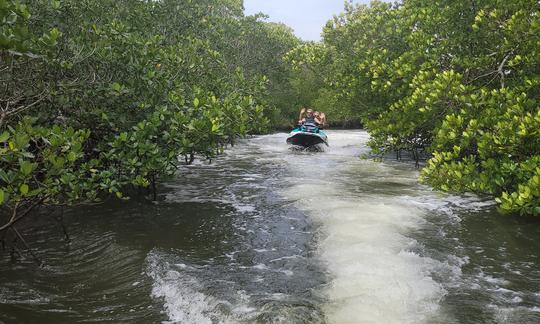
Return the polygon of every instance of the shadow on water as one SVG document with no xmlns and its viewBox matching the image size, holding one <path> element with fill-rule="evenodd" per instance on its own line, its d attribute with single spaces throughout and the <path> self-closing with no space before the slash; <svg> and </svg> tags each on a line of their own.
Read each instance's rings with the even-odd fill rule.
<svg viewBox="0 0 540 324">
<path fill-rule="evenodd" d="M 73 217 L 74 211 L 67 212 L 66 220 L 73 243 L 67 244 L 63 242 L 61 232 L 54 224 L 38 222 L 31 227 L 27 228 L 24 233 L 31 245 L 45 262 L 44 268 L 39 270 L 31 260 L 22 260 L 12 263 L 6 256 L 1 260 L 0 275 L 3 279 L 0 291 L 2 320 L 18 322 L 62 322 L 88 320 L 100 321 L 145 319 L 151 321 L 159 320 L 161 316 L 152 311 L 152 307 L 159 307 L 148 298 L 150 286 L 148 281 L 132 280 L 140 277 L 141 268 L 137 265 L 144 262 L 145 255 L 143 250 L 122 245 L 118 240 L 117 229 L 121 228 L 114 214 L 109 213 L 109 208 L 102 206 L 106 218 L 101 222 L 97 221 L 101 210 L 95 207 L 77 211 L 77 217 Z M 85 220 L 83 226 L 79 223 L 78 216 Z"/>
<path fill-rule="evenodd" d="M 145 202 L 135 202 L 123 203 L 117 202 L 100 206 L 69 211 L 66 215 L 66 221 L 73 243 L 64 244 L 61 231 L 50 223 L 36 224 L 28 229 L 24 233 L 45 263 L 44 269 L 37 268 L 32 260 L 21 260 L 14 263 L 3 253 L 0 275 L 3 279 L 0 288 L 0 311 L 2 319 L 20 322 L 63 322 L 72 320 L 113 321 L 127 321 L 136 320 L 159 321 L 166 318 L 160 313 L 161 305 L 150 298 L 152 281 L 143 275 L 147 255 L 154 247 L 169 248 L 181 247 L 187 254 L 194 253 L 203 256 L 215 256 L 226 248 L 220 244 L 231 235 L 226 231 L 214 231 L 209 228 L 218 226 L 223 230 L 230 226 L 230 217 L 221 217 L 226 206 L 216 206 L 193 203 L 179 204 L 156 204 Z"/>
</svg>

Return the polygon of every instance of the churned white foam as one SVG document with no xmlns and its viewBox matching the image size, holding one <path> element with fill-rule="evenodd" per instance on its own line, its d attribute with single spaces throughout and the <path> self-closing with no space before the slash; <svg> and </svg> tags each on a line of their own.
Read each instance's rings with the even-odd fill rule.
<svg viewBox="0 0 540 324">
<path fill-rule="evenodd" d="M 213 298 L 205 295 L 193 288 L 197 287 L 198 283 L 195 279 L 183 275 L 179 272 L 171 270 L 164 274 L 164 277 L 154 278 L 156 280 L 153 285 L 152 293 L 153 297 L 164 299 L 164 306 L 169 319 L 173 323 L 212 323 L 211 317 L 207 314 L 211 309 L 210 305 L 216 302 Z"/>
<path fill-rule="evenodd" d="M 201 285 L 196 278 L 181 271 L 181 267 L 174 268 L 157 253 L 151 253 L 148 258 L 147 274 L 153 279 L 152 297 L 159 299 L 163 299 L 165 311 L 169 319 L 168 323 L 199 323 L 203 324 L 222 323 L 230 323 L 227 317 L 216 312 L 216 308 L 221 304 L 226 303 L 218 300 L 214 297 L 208 296 L 201 292 Z"/>
<path fill-rule="evenodd" d="M 321 225 L 322 233 L 319 244 L 319 256 L 326 262 L 331 276 L 331 281 L 324 290 L 329 301 L 324 310 L 330 323 L 411 323 L 426 322 L 437 313 L 440 301 L 445 293 L 444 289 L 431 278 L 431 273 L 442 265 L 437 261 L 414 253 L 417 242 L 406 234 L 421 227 L 427 222 L 423 219 L 429 209 L 422 208 L 422 204 L 413 202 L 414 198 L 403 199 L 399 194 L 385 195 L 379 191 L 371 192 L 369 188 L 355 191 L 351 189 L 351 183 L 373 183 L 378 175 L 380 181 L 408 185 L 414 184 L 410 170 L 404 171 L 402 175 L 390 167 L 383 164 L 370 161 L 363 161 L 358 158 L 362 143 L 368 138 L 364 133 L 340 133 L 332 136 L 334 145 L 327 152 L 304 161 L 292 159 L 288 161 L 293 174 L 301 177 L 288 179 L 290 184 L 284 192 L 286 197 L 295 201 L 297 206 Z M 350 146 L 350 142 L 355 142 L 357 146 Z M 315 159 L 319 164 L 310 163 Z M 421 197 L 423 193 L 419 192 L 417 196 Z M 410 194 L 410 187 L 406 192 Z"/>
<path fill-rule="evenodd" d="M 409 252 L 417 243 L 403 234 L 422 225 L 422 211 L 410 206 L 388 203 L 345 199 L 335 196 L 319 200 L 316 204 L 309 204 L 310 213 L 318 222 L 322 223 L 325 236 L 320 243 L 320 255 L 327 263 L 333 279 L 326 292 L 330 300 L 326 310 L 330 322 L 339 323 L 414 323 L 426 319 L 438 309 L 438 303 L 445 291 L 430 277 L 430 272 L 439 265 L 437 261 Z"/>
</svg>

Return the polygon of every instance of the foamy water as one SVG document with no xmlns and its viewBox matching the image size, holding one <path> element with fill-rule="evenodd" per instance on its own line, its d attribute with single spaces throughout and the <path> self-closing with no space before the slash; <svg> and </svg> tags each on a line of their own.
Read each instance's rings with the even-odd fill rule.
<svg viewBox="0 0 540 324">
<path fill-rule="evenodd" d="M 417 243 L 406 235 L 412 230 L 420 228 L 425 222 L 423 218 L 427 211 L 414 203 L 414 198 L 404 200 L 398 195 L 381 192 L 380 182 L 393 181 L 392 187 L 402 186 L 404 194 L 415 194 L 419 197 L 431 193 L 416 184 L 416 172 L 409 170 L 401 173 L 383 164 L 359 159 L 367 139 L 366 133 L 347 133 L 333 134 L 329 132 L 334 144 L 324 155 L 325 162 L 309 164 L 316 170 L 315 175 L 306 172 L 306 161 L 299 160 L 288 161 L 288 167 L 294 170 L 291 174 L 300 174 L 298 178 L 288 179 L 290 185 L 282 194 L 297 201 L 296 205 L 323 226 L 317 253 L 326 261 L 332 280 L 324 289 L 329 301 L 324 308 L 329 321 L 335 323 L 417 323 L 433 315 L 438 309 L 438 304 L 445 290 L 431 278 L 430 273 L 440 264 L 436 261 L 411 252 Z M 377 186 L 373 191 L 369 190 L 369 185 Z M 363 185 L 366 189 L 358 189 L 356 185 Z"/>
<path fill-rule="evenodd" d="M 191 261 L 181 258 L 182 253 L 162 254 L 153 257 L 149 269 L 154 281 L 153 296 L 162 298 L 171 322 L 232 323 L 244 322 L 279 323 L 301 322 L 320 323 L 436 323 L 462 322 L 462 315 L 453 310 L 458 295 L 480 292 L 488 295 L 488 302 L 475 307 L 488 309 L 482 318 L 502 322 L 515 318 L 535 318 L 538 308 L 527 306 L 523 294 L 505 288 L 510 282 L 488 280 L 483 268 L 477 273 L 463 275 L 463 267 L 470 267 L 472 257 L 463 251 L 467 248 L 452 231 L 460 226 L 462 213 L 478 212 L 492 208 L 493 202 L 473 195 L 456 196 L 440 194 L 418 183 L 418 172 L 411 164 L 389 161 L 381 162 L 360 158 L 369 151 L 366 146 L 368 135 L 362 131 L 329 131 L 330 147 L 320 153 L 292 151 L 285 144 L 286 133 L 256 137 L 230 150 L 213 165 L 200 164 L 185 170 L 183 175 L 188 181 L 170 185 L 174 190 L 167 194 L 167 200 L 176 203 L 208 203 L 229 206 L 231 210 L 228 214 L 234 221 L 231 228 L 237 240 L 233 249 L 210 259 Z M 179 260 L 192 270 L 162 265 Z M 231 243 L 228 239 L 221 242 L 226 245 Z"/>
<path fill-rule="evenodd" d="M 540 227 L 537 221 L 498 215 L 490 199 L 475 196 L 442 194 L 418 183 L 418 172 L 411 163 L 379 162 L 359 157 L 366 153 L 367 133 L 362 131 L 329 131 L 330 148 L 320 153 L 291 151 L 285 143 L 286 133 L 253 137 L 228 150 L 211 164 L 203 161 L 181 169 L 177 178 L 161 187 L 158 201 L 153 203 L 135 199 L 125 202 L 112 201 L 107 204 L 66 212 L 66 220 L 73 241 L 69 247 L 58 243 L 62 238 L 55 223 L 35 227 L 24 235 L 47 264 L 47 268 L 37 270 L 32 260 L 13 262 L 7 253 L 0 260 L 0 322 L 13 323 L 115 322 L 182 323 L 533 323 L 540 323 L 540 242 Z"/>
</svg>

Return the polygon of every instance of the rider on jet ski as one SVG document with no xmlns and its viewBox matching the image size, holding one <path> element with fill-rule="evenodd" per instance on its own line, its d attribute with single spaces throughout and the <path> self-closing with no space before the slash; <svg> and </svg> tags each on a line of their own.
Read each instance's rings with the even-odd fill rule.
<svg viewBox="0 0 540 324">
<path fill-rule="evenodd" d="M 303 125 L 305 123 L 309 123 L 317 125 L 318 127 L 322 129 L 326 124 L 326 117 L 324 113 L 321 113 L 314 111 L 310 108 L 303 108 L 300 112 L 298 124 L 299 122 L 299 125 Z"/>
<path fill-rule="evenodd" d="M 328 138 L 326 133 L 322 129 L 325 123 L 324 118 L 324 113 L 322 119 L 320 114 L 318 115 L 311 109 L 307 108 L 303 108 L 298 119 L 298 126 L 292 130 L 286 141 L 287 143 L 297 147 L 308 148 L 317 150 L 321 150 L 320 144 L 324 144 L 328 147 Z"/>
</svg>

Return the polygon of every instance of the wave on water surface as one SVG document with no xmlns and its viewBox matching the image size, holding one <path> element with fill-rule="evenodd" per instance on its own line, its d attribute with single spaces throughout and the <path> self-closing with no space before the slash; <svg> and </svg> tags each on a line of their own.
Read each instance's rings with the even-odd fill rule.
<svg viewBox="0 0 540 324">
<path fill-rule="evenodd" d="M 73 241 L 68 247 L 57 243 L 61 238 L 55 224 L 28 229 L 26 236 L 35 248 L 46 256 L 47 266 L 38 272 L 31 260 L 13 263 L 8 256 L 1 260 L 0 274 L 4 280 L 0 287 L 0 322 L 88 322 L 252 323 L 540 323 L 539 242 L 540 228 L 537 223 L 496 214 L 491 200 L 471 195 L 440 194 L 418 183 L 418 172 L 411 164 L 386 161 L 381 163 L 359 158 L 366 153 L 367 132 L 360 131 L 329 131 L 330 147 L 321 153 L 291 151 L 285 143 L 286 134 L 259 136 L 243 141 L 211 163 L 200 162 L 180 170 L 177 178 L 163 187 L 159 202 L 151 204 L 139 201 L 116 202 L 67 213 L 66 218 Z"/>
<path fill-rule="evenodd" d="M 283 195 L 295 201 L 296 205 L 321 225 L 322 230 L 318 249 L 321 257 L 326 263 L 332 278 L 325 291 L 329 301 L 325 308 L 328 321 L 336 323 L 350 323 L 354 322 L 369 323 L 414 323 L 427 319 L 437 311 L 439 302 L 446 291 L 430 277 L 431 271 L 441 265 L 436 261 L 413 252 L 417 244 L 415 240 L 407 237 L 407 233 L 422 226 L 426 211 L 412 203 L 401 200 L 394 186 L 403 184 L 403 193 L 420 197 L 424 194 L 415 182 L 416 172 L 409 170 L 398 171 L 388 166 L 359 158 L 367 137 L 364 132 L 329 134 L 333 141 L 333 146 L 313 164 L 311 157 L 288 160 L 288 167 L 298 176 L 287 179 L 289 184 Z M 393 187 L 386 192 L 380 188 L 390 181 Z M 307 165 L 315 172 L 305 172 Z"/>
<path fill-rule="evenodd" d="M 492 208 L 492 201 L 472 196 L 442 195 L 418 183 L 418 172 L 412 165 L 388 161 L 381 163 L 359 158 L 368 151 L 366 145 L 368 134 L 362 131 L 328 131 L 331 145 L 324 153 L 290 151 L 285 143 L 286 133 L 256 137 L 230 150 L 212 166 L 194 166 L 184 176 L 190 179 L 189 186 L 176 189 L 167 195 L 167 200 L 174 202 L 190 201 L 229 204 L 234 208 L 231 215 L 238 250 L 223 253 L 224 264 L 215 259 L 197 261 L 205 269 L 185 270 L 195 264 L 181 261 L 188 266 L 174 266 L 159 254 L 151 255 L 149 273 L 154 282 L 153 297 L 163 298 L 171 322 L 223 323 L 232 322 L 252 322 L 406 323 L 457 322 L 460 317 L 446 307 L 448 295 L 459 293 L 467 283 L 461 270 L 470 263 L 469 254 L 460 252 L 462 243 L 456 235 L 447 233 L 448 229 L 459 227 L 463 211 L 480 211 Z M 509 314 L 504 308 L 497 307 L 488 317 L 497 322 L 501 312 Z M 522 301 L 513 295 L 509 303 Z M 215 185 L 219 190 L 208 190 L 209 185 Z M 475 282 L 481 279 L 477 276 L 470 279 Z M 510 312 L 519 309 L 510 306 Z"/>
</svg>

